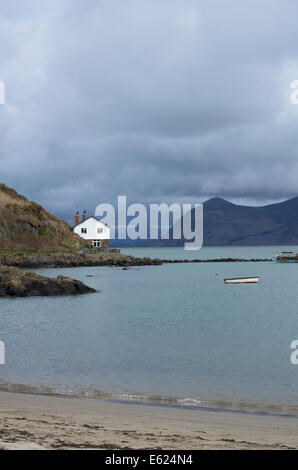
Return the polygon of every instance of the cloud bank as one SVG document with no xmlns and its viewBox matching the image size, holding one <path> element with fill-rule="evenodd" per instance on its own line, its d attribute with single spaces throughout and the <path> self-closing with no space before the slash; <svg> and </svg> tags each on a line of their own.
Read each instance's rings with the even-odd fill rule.
<svg viewBox="0 0 298 470">
<path fill-rule="evenodd" d="M 298 107 L 291 103 L 291 82 L 298 79 L 298 32 L 296 20 L 297 6 L 295 0 L 252 0 L 248 2 L 232 0 L 93 0 L 74 2 L 67 0 L 25 0 L 4 0 L 1 5 L 0 30 L 0 78 L 6 83 L 6 106 L 0 106 L 0 180 L 60 215 L 69 219 L 77 208 L 92 211 L 102 202 L 113 202 L 119 193 L 136 202 L 177 201 L 201 202 L 212 196 L 222 196 L 232 201 L 259 204 L 297 196 L 298 162 Z"/>
</svg>

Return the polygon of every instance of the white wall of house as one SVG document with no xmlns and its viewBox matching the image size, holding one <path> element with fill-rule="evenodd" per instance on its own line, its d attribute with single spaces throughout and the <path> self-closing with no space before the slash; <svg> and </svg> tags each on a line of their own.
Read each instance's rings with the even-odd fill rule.
<svg viewBox="0 0 298 470">
<path fill-rule="evenodd" d="M 91 217 L 82 222 L 74 227 L 73 231 L 80 236 L 86 240 L 105 240 L 110 239 L 110 228 L 100 221 L 92 217 Z"/>
</svg>

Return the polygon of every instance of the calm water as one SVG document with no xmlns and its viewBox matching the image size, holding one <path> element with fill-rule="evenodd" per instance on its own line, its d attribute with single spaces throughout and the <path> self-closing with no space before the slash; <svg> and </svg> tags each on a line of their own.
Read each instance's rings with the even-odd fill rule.
<svg viewBox="0 0 298 470">
<path fill-rule="evenodd" d="M 290 363 L 290 342 L 298 337 L 298 264 L 256 263 L 233 263 L 179 264 L 122 269 L 106 267 L 38 270 L 44 275 L 55 276 L 62 273 L 79 279 L 101 292 L 94 294 L 74 297 L 11 299 L 0 299 L 0 338 L 6 344 L 6 364 L 0 366 L 1 383 L 20 384 L 67 393 L 106 394 L 127 397 L 153 397 L 176 400 L 180 403 L 232 407 L 240 406 L 298 412 L 298 367 Z M 245 248 L 205 248 L 197 252 L 186 252 L 181 248 L 158 249 L 143 248 L 122 250 L 133 255 L 169 258 L 270 257 L 282 248 L 266 247 Z M 262 279 L 258 285 L 225 285 L 222 278 L 226 277 L 259 275 Z"/>
</svg>

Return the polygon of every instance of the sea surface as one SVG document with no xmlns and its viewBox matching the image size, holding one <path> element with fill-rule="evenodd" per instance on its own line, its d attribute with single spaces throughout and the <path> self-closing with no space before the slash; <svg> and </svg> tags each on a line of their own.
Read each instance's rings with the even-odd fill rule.
<svg viewBox="0 0 298 470">
<path fill-rule="evenodd" d="M 298 264 L 280 264 L 276 262 L 242 263 L 193 263 L 135 267 L 126 270 L 116 267 L 101 267 L 36 270 L 41 274 L 54 277 L 59 274 L 74 277 L 97 289 L 98 293 L 72 297 L 43 297 L 11 299 L 0 299 L 0 339 L 5 343 L 6 363 L 0 366 L 0 388 L 5 389 L 130 400 L 145 400 L 178 405 L 298 414 L 298 366 L 291 363 L 291 341 L 298 339 Z M 184 258 L 271 258 L 277 251 L 298 251 L 298 247 L 241 247 L 229 248 L 217 247 L 185 252 L 182 248 L 129 248 L 121 251 L 137 256 L 179 259 Z M 255 285 L 224 285 L 224 277 L 257 276 L 262 279 Z"/>
</svg>

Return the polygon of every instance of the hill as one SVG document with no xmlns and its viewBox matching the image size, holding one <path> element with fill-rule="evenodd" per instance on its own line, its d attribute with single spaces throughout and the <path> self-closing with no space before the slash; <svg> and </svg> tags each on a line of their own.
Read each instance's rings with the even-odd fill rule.
<svg viewBox="0 0 298 470">
<path fill-rule="evenodd" d="M 209 246 L 232 245 L 298 245 L 298 197 L 280 203 L 259 207 L 255 207 L 236 205 L 219 198 L 214 198 L 209 200 L 204 203 L 204 245 Z"/>
<path fill-rule="evenodd" d="M 225 246 L 290 245 L 298 245 L 298 197 L 280 203 L 259 207 L 237 205 L 217 197 L 209 200 L 204 203 L 204 246 Z M 173 231 L 171 227 L 170 232 L 170 240 L 136 240 L 136 241 L 124 240 L 121 244 L 118 240 L 114 244 L 120 246 L 184 246 L 185 240 L 172 240 L 172 233 Z M 194 217 L 194 211 L 192 211 L 192 220 Z"/>
<path fill-rule="evenodd" d="M 83 246 L 84 242 L 81 238 L 69 230 L 67 222 L 46 211 L 43 207 L 27 199 L 23 196 L 18 194 L 14 189 L 8 187 L 4 184 L 0 184 L 0 249 L 53 250 L 61 251 L 66 250 L 74 250 Z"/>
</svg>

